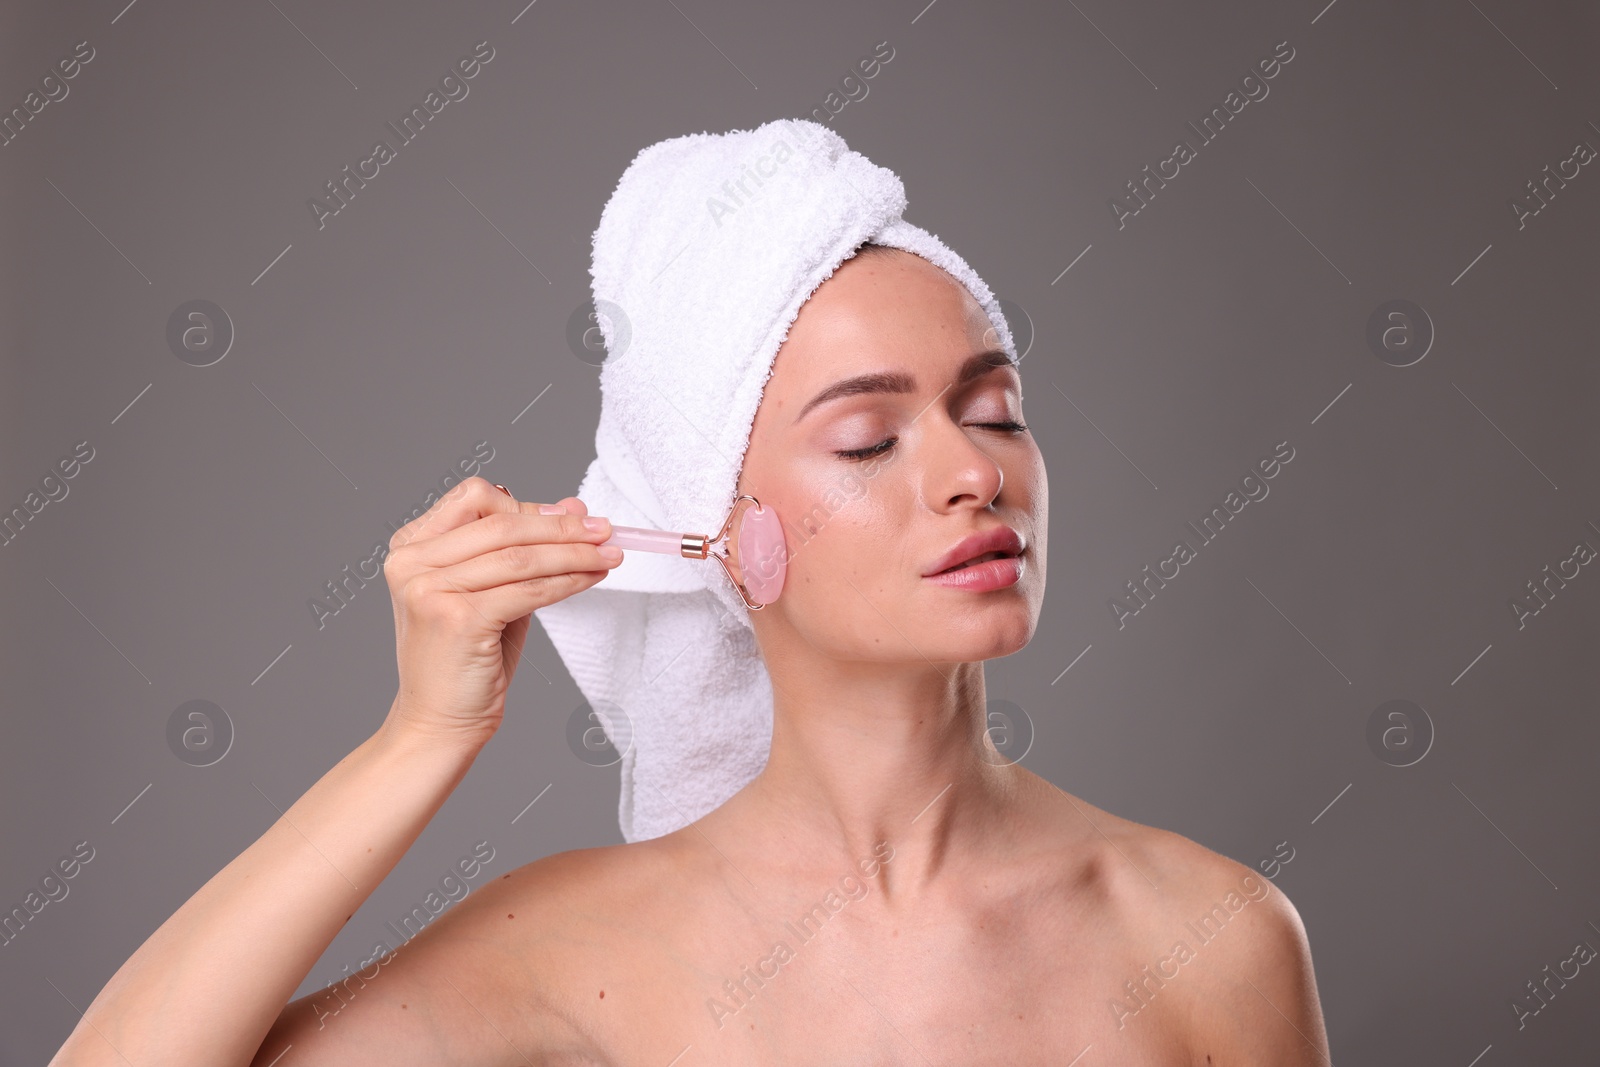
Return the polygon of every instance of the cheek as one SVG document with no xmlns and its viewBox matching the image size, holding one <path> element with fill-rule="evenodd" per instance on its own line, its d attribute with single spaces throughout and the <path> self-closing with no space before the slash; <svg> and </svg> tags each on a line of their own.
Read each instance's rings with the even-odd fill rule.
<svg viewBox="0 0 1600 1067">
<path fill-rule="evenodd" d="M 1048 482 L 1047 471 L 1042 454 L 1036 447 L 1031 450 L 1026 463 L 1022 464 L 1016 475 L 1018 479 L 1018 486 L 1026 496 L 1027 502 L 1033 512 L 1041 518 L 1046 514 L 1048 507 Z"/>
<path fill-rule="evenodd" d="M 851 584 L 864 593 L 883 584 L 885 578 L 903 568 L 906 539 L 903 496 L 885 467 L 869 478 L 858 466 L 846 470 L 820 471 L 789 486 L 780 509 L 790 553 L 786 583 L 804 596 L 848 597 L 860 601 Z"/>
<path fill-rule="evenodd" d="M 1038 595 L 1042 597 L 1042 581 L 1047 569 L 1047 556 L 1049 517 L 1049 500 L 1047 470 L 1041 453 L 1035 447 L 1027 462 L 1020 463 L 1013 472 L 1008 470 L 1006 488 L 1011 504 L 1019 508 L 1025 508 L 1031 520 L 1031 530 L 1033 538 L 1032 550 L 1038 583 Z"/>
</svg>

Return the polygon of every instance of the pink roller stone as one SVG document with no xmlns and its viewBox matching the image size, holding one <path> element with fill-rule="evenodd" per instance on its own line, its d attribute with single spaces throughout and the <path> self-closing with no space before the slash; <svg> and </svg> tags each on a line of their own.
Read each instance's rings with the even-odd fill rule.
<svg viewBox="0 0 1600 1067">
<path fill-rule="evenodd" d="M 752 505 L 742 516 L 737 537 L 739 558 L 742 564 L 744 586 L 750 601 L 763 606 L 777 599 L 784 585 L 788 552 L 781 522 L 774 509 Z M 610 537 L 603 543 L 623 549 L 676 555 L 685 552 L 686 538 L 691 549 L 708 550 L 703 536 L 646 528 L 612 525 Z M 724 553 L 717 555 L 725 567 L 730 562 Z M 718 531 L 717 540 L 721 540 L 724 532 Z"/>
<path fill-rule="evenodd" d="M 738 547 L 745 587 L 754 603 L 764 605 L 776 601 L 782 589 L 786 571 L 787 549 L 782 527 L 775 510 L 771 508 L 752 506 L 743 514 L 738 535 Z"/>
</svg>

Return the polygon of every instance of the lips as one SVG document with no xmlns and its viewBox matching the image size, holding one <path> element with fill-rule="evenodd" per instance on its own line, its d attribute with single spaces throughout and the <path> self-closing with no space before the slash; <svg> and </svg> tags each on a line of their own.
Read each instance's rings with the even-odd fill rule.
<svg viewBox="0 0 1600 1067">
<path fill-rule="evenodd" d="M 988 560 L 1020 555 L 1024 547 L 1022 539 L 1016 531 L 1006 526 L 998 527 L 964 538 L 938 559 L 924 573 L 924 577 L 960 569 Z"/>
<path fill-rule="evenodd" d="M 1008 554 L 1000 552 L 989 552 L 951 568 L 947 568 L 945 572 L 956 570 L 964 569 L 973 565 L 991 560 L 1003 558 L 1008 558 Z"/>
</svg>

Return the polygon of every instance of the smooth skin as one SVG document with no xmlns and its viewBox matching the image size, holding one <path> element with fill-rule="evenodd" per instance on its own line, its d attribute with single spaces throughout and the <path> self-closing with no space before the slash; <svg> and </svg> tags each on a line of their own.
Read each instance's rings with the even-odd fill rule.
<svg viewBox="0 0 1600 1067">
<path fill-rule="evenodd" d="M 1308 1067 L 1331 1063 L 1307 937 L 1295 907 L 1268 879 L 1179 835 L 1113 816 L 998 755 L 987 732 L 983 661 L 1020 651 L 1035 633 L 1044 591 L 1048 500 L 1043 458 L 1021 415 L 1021 377 L 1005 358 L 970 361 L 998 347 L 983 310 L 958 282 L 922 259 L 893 249 L 848 259 L 804 305 L 779 353 L 756 418 L 739 485 L 787 518 L 812 516 L 790 558 L 783 596 L 750 618 L 775 691 L 773 742 L 766 770 L 720 808 L 675 833 L 646 842 L 553 854 L 483 885 L 391 955 L 330 990 L 284 1004 L 343 924 L 406 851 L 497 729 L 533 610 L 601 581 L 612 564 L 596 549 L 610 529 L 584 530 L 581 500 L 548 517 L 475 478 L 397 534 L 386 569 L 395 609 L 401 688 L 382 727 L 165 923 L 112 978 L 54 1062 L 304 1067 L 362 1064 L 1079 1064 Z M 1026 542 L 1020 582 L 982 593 L 940 587 L 922 576 L 961 537 L 1006 523 Z M 826 385 L 867 373 L 903 376 L 897 391 L 861 391 L 800 411 Z M 1215 933 L 1203 943 L 1190 927 L 1209 915 Z"/>
</svg>

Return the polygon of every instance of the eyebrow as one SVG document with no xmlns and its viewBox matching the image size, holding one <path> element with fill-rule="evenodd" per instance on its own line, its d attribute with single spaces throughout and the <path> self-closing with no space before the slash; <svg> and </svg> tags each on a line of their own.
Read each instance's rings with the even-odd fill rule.
<svg viewBox="0 0 1600 1067">
<path fill-rule="evenodd" d="M 916 392 L 916 382 L 912 376 L 903 372 L 876 372 L 843 379 L 824 388 L 803 406 L 793 422 L 798 423 L 813 409 L 831 401 L 851 396 L 882 393 L 901 394 Z M 1007 353 L 997 350 L 990 350 L 970 356 L 958 370 L 955 385 L 963 385 L 996 369 L 1016 366 Z"/>
</svg>

